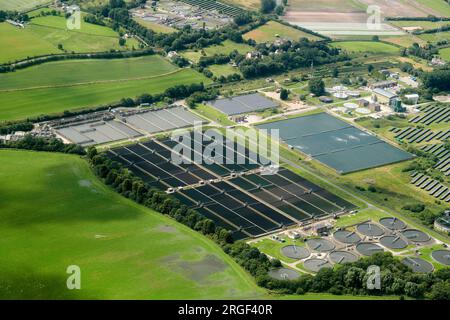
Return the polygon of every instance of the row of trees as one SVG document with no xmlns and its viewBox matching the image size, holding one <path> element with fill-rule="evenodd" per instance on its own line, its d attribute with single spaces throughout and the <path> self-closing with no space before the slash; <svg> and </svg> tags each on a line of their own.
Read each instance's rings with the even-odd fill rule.
<svg viewBox="0 0 450 320">
<path fill-rule="evenodd" d="M 60 139 L 52 138 L 46 138 L 36 137 L 29 134 L 24 137 L 24 138 L 17 141 L 4 142 L 0 142 L 0 148 L 8 148 L 41 151 L 54 152 L 58 152 L 70 154 L 86 155 L 85 149 L 80 146 L 76 144 L 64 144 Z"/>
<path fill-rule="evenodd" d="M 34 126 L 33 127 L 33 123 L 26 121 L 27 122 L 7 123 L 0 124 L 0 135 L 3 135 L 10 134 L 17 131 L 22 131 L 27 132 L 32 130 Z"/>
</svg>

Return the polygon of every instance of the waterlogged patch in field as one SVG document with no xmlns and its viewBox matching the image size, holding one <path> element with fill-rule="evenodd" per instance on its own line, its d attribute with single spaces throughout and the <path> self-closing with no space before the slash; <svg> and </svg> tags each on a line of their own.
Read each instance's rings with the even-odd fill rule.
<svg viewBox="0 0 450 320">
<path fill-rule="evenodd" d="M 1 233 L 0 245 L 3 251 L 0 257 L 0 298 L 35 299 L 221 299 L 258 298 L 264 293 L 244 271 L 214 243 L 197 233 L 158 213 L 136 204 L 120 196 L 101 183 L 92 173 L 86 162 L 78 157 L 60 154 L 2 150 L 0 154 L 3 165 L 0 173 Z M 78 265 L 81 270 L 81 290 L 68 290 L 66 286 L 68 265 Z"/>
</svg>

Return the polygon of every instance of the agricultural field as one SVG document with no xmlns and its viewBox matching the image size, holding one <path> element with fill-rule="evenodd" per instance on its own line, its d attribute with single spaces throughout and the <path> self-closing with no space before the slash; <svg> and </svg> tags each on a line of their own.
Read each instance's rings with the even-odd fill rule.
<svg viewBox="0 0 450 320">
<path fill-rule="evenodd" d="M 129 50 L 133 48 L 138 48 L 139 44 L 135 39 L 129 39 L 124 47 L 119 46 L 119 35 L 111 29 L 105 27 L 82 22 L 80 30 L 68 30 L 66 24 L 66 18 L 57 16 L 35 17 L 24 29 L 17 28 L 7 23 L 0 23 L 0 45 L 3 49 L 0 53 L 0 63 L 5 63 L 30 57 L 35 56 L 55 53 L 72 52 L 94 52 L 109 51 L 110 49 L 123 50 Z M 58 49 L 58 45 L 62 45 L 63 50 Z"/>
<path fill-rule="evenodd" d="M 156 55 L 149 57 L 139 58 L 130 60 L 126 59 L 111 61 L 98 60 L 90 61 L 68 61 L 45 64 L 18 71 L 13 74 L 2 75 L 8 78 L 13 85 L 5 84 L 0 94 L 0 121 L 34 117 L 44 114 L 58 113 L 64 111 L 96 106 L 119 101 L 122 97 L 135 97 L 144 93 L 159 93 L 174 85 L 204 82 L 206 85 L 210 80 L 192 69 L 178 69 L 161 57 Z M 46 80 L 42 81 L 40 70 L 44 70 L 50 66 L 51 73 L 46 73 Z M 60 73 L 66 67 L 73 73 Z M 137 62 L 136 66 L 129 66 L 133 62 Z M 104 68 L 106 62 L 109 68 Z"/>
<path fill-rule="evenodd" d="M 422 40 L 422 39 L 415 35 L 409 34 L 401 36 L 392 36 L 382 37 L 379 39 L 385 42 L 391 43 L 395 45 L 407 48 L 411 46 L 415 43 L 419 43 L 417 44 L 422 45 L 426 44 L 426 41 Z"/>
<path fill-rule="evenodd" d="M 222 76 L 222 75 L 226 77 L 226 76 L 234 74 L 241 74 L 238 68 L 231 66 L 233 65 L 228 64 L 224 64 L 222 65 L 214 65 L 208 66 L 208 69 L 212 72 L 214 76 L 218 77 Z"/>
<path fill-rule="evenodd" d="M 427 21 L 392 21 L 389 23 L 400 28 L 413 28 L 418 27 L 424 30 L 426 30 L 435 29 L 446 25 L 450 23 L 449 21 L 439 21 L 435 22 Z"/>
<path fill-rule="evenodd" d="M 26 11 L 34 8 L 41 5 L 46 4 L 52 2 L 48 0 L 0 0 L 0 10 L 11 11 Z"/>
<path fill-rule="evenodd" d="M 161 24 L 160 24 L 146 20 L 139 18 L 134 18 L 134 20 L 143 26 L 157 33 L 173 33 L 177 31 L 177 30 L 168 26 Z"/>
<path fill-rule="evenodd" d="M 351 36 L 372 35 L 387 36 L 402 35 L 403 32 L 392 26 L 386 23 L 381 23 L 381 28 L 372 29 L 367 26 L 367 22 L 371 13 L 367 13 L 368 6 L 377 5 L 380 9 L 382 18 L 389 16 L 424 17 L 429 15 L 442 16 L 447 16 L 450 11 L 450 7 L 444 1 L 438 0 L 413 0 L 409 1 L 397 0 L 388 1 L 370 0 L 334 0 L 330 1 L 326 0 L 313 1 L 307 0 L 291 0 L 283 19 L 290 22 L 332 37 Z"/>
<path fill-rule="evenodd" d="M 41 299 L 199 299 L 253 298 L 261 297 L 265 292 L 258 288 L 251 277 L 246 273 L 212 241 L 160 214 L 139 205 L 118 195 L 95 177 L 85 161 L 75 156 L 59 154 L 1 150 L 0 155 L 3 161 L 3 169 L 0 178 L 2 188 L 0 200 L 3 208 L 0 215 L 3 222 L 0 228 L 3 236 L 0 240 L 3 254 L 0 258 L 0 282 L 3 288 L 0 292 L 0 298 Z M 69 265 L 78 265 L 81 269 L 83 290 L 66 290 L 66 270 Z M 51 186 L 58 186 L 50 191 Z"/>
<path fill-rule="evenodd" d="M 444 40 L 450 41 L 450 31 L 444 31 L 446 32 L 442 32 L 427 34 L 422 34 L 417 36 L 424 41 L 432 43 L 435 43 Z"/>
<path fill-rule="evenodd" d="M 439 52 L 440 56 L 447 61 L 450 62 L 450 48 L 444 48 L 446 49 L 441 49 Z"/>
<path fill-rule="evenodd" d="M 334 46 L 351 53 L 365 53 L 380 54 L 387 55 L 385 54 L 393 55 L 399 53 L 399 48 L 382 42 L 357 41 L 344 41 L 340 42 L 334 42 L 333 45 Z"/>
<path fill-rule="evenodd" d="M 277 39 L 280 38 L 292 40 L 298 40 L 301 38 L 307 38 L 310 40 L 320 40 L 320 38 L 316 36 L 309 34 L 297 29 L 282 24 L 275 21 L 269 21 L 264 25 L 257 28 L 247 33 L 243 36 L 245 40 L 252 39 L 259 43 L 262 42 L 273 42 Z"/>
</svg>

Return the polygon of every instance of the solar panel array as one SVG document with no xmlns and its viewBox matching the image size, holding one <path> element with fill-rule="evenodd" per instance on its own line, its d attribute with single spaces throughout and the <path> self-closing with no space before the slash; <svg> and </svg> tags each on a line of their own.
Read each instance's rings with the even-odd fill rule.
<svg viewBox="0 0 450 320">
<path fill-rule="evenodd" d="M 432 196 L 438 200 L 444 201 L 446 202 L 450 202 L 450 188 L 438 181 L 428 176 L 417 172 L 415 172 L 411 175 L 412 177 L 411 183 L 427 192 L 431 196 Z"/>
<path fill-rule="evenodd" d="M 439 159 L 438 162 L 433 167 L 439 170 L 442 171 L 445 176 L 450 176 L 450 149 L 446 148 L 444 144 L 440 143 L 441 144 L 436 144 L 426 145 L 421 148 L 424 152 L 430 153 L 437 157 Z"/>
<path fill-rule="evenodd" d="M 374 136 L 355 127 L 350 124 L 325 113 L 318 114 L 300 117 L 259 125 L 258 128 L 263 129 L 279 129 L 279 134 L 282 140 L 287 144 L 310 156 L 341 173 L 347 173 L 388 164 L 411 159 L 412 155 L 381 140 Z"/>
<path fill-rule="evenodd" d="M 177 143 L 169 139 L 160 139 L 109 150 L 106 155 L 111 159 L 121 163 L 151 186 L 164 190 L 173 187 L 173 194 L 180 202 L 202 214 L 213 221 L 218 225 L 232 231 L 234 239 L 241 239 L 249 237 L 256 237 L 293 224 L 331 214 L 353 209 L 354 205 L 286 169 L 281 169 L 277 174 L 269 175 L 261 175 L 257 169 L 261 167 L 261 163 L 253 163 L 249 157 L 251 153 L 247 148 L 242 148 L 246 163 L 240 164 L 230 164 L 214 162 L 210 164 L 201 163 L 189 163 L 179 164 L 171 160 L 173 146 Z M 235 144 L 233 159 L 242 155 Z M 197 145 L 197 149 L 204 151 L 208 143 Z M 191 150 L 194 155 L 196 144 L 192 141 Z M 223 149 L 231 149 L 224 144 Z"/>
<path fill-rule="evenodd" d="M 409 122 L 414 123 L 421 123 L 427 125 L 433 124 L 435 123 L 450 122 L 450 108 L 446 106 L 430 105 L 425 107 L 421 110 L 423 113 L 411 119 Z"/>
<path fill-rule="evenodd" d="M 208 102 L 212 106 L 222 112 L 228 115 L 234 115 L 248 113 L 278 107 L 278 104 L 271 100 L 258 93 L 250 94 L 233 97 L 215 100 Z"/>
</svg>

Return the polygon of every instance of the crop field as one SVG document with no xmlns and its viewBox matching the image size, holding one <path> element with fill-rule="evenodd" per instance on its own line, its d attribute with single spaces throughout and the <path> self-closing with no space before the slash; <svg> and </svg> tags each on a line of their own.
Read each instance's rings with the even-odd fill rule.
<svg viewBox="0 0 450 320">
<path fill-rule="evenodd" d="M 339 48 L 348 52 L 359 53 L 366 52 L 364 53 L 383 54 L 383 55 L 390 54 L 398 54 L 400 49 L 395 46 L 380 42 L 358 41 L 343 41 L 341 42 L 334 42 L 333 45 Z"/>
<path fill-rule="evenodd" d="M 69 61 L 49 63 L 18 71 L 12 74 L 3 74 L 4 79 L 8 79 L 8 83 L 2 82 L 2 89 L 0 89 L 0 121 L 34 117 L 44 114 L 58 113 L 63 111 L 95 106 L 118 101 L 124 97 L 133 97 L 145 93 L 159 93 L 170 87 L 179 84 L 199 83 L 201 82 L 208 83 L 210 80 L 192 69 L 178 69 L 160 56 L 155 55 L 148 57 L 118 60 Z M 49 67 L 52 72 L 46 72 L 46 80 L 42 80 L 42 70 L 48 70 Z M 60 72 L 67 67 L 71 72 Z M 109 68 L 104 68 L 106 62 Z"/>
<path fill-rule="evenodd" d="M 301 38 L 307 38 L 311 40 L 320 40 L 320 38 L 316 36 L 306 33 L 302 31 L 279 23 L 274 21 L 270 21 L 264 25 L 257 28 L 247 33 L 243 36 L 245 40 L 252 39 L 258 42 L 273 42 L 278 38 L 277 35 L 281 38 L 292 40 L 298 40 Z"/>
<path fill-rule="evenodd" d="M 78 52 L 94 52 L 124 49 L 138 48 L 138 42 L 133 39 L 127 40 L 126 46 L 122 47 L 119 46 L 119 34 L 109 28 L 81 22 L 81 30 L 68 30 L 66 27 L 66 18 L 55 16 L 33 18 L 29 25 L 22 29 L 13 26 L 7 23 L 0 23 L 0 47 L 2 47 L 0 54 L 0 63 L 18 60 L 33 56 L 65 52 L 58 49 L 59 44 L 63 45 L 63 50 Z"/>
<path fill-rule="evenodd" d="M 0 0 L 0 10 L 11 11 L 25 11 L 44 4 L 50 3 L 52 1 L 46 0 Z"/>
<path fill-rule="evenodd" d="M 60 154 L 1 150 L 3 169 L 0 177 L 2 210 L 0 214 L 2 221 L 0 229 L 3 236 L 0 240 L 2 251 L 0 258 L 0 297 L 26 299 L 198 299 L 257 298 L 264 294 L 247 274 L 210 240 L 164 216 L 117 195 L 94 176 L 86 162 L 78 157 Z M 81 290 L 67 290 L 66 283 L 67 275 L 66 270 L 69 265 L 78 265 L 81 270 Z"/>
<path fill-rule="evenodd" d="M 424 17 L 429 15 L 442 16 L 448 16 L 450 10 L 450 6 L 441 0 L 412 0 L 408 1 L 398 0 L 320 0 L 316 1 L 306 0 L 291 0 L 283 19 L 290 22 L 329 36 L 342 36 L 374 35 L 387 36 L 400 35 L 403 33 L 386 23 L 382 23 L 380 29 L 373 30 L 367 27 L 367 23 L 369 15 L 366 11 L 368 6 L 377 5 L 380 9 L 382 18 L 389 16 Z"/>
</svg>

